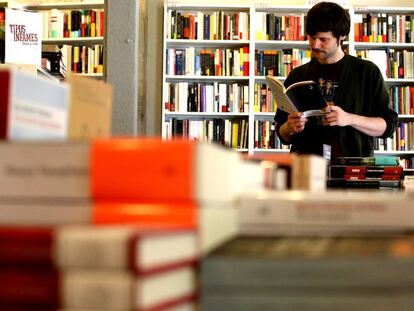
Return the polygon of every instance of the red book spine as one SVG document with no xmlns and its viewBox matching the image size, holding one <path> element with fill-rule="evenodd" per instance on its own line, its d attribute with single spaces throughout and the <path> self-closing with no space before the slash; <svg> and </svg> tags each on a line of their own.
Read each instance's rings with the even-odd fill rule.
<svg viewBox="0 0 414 311">
<path fill-rule="evenodd" d="M 100 36 L 104 36 L 104 30 L 105 18 L 105 14 L 103 10 L 101 11 L 100 12 Z"/>
<path fill-rule="evenodd" d="M 401 175 L 403 172 L 403 168 L 400 166 L 390 166 L 388 167 L 384 167 L 384 175 Z"/>
<path fill-rule="evenodd" d="M 400 180 L 402 178 L 400 174 L 384 174 L 382 177 L 383 180 Z"/>
<path fill-rule="evenodd" d="M 16 269 L 11 269 L 3 270 L 0 270 L 0 293 L 0 309 L 4 306 L 28 307 L 35 306 L 53 308 L 59 307 L 60 279 L 58 272 L 53 270 L 46 270 L 38 269 L 34 270 Z"/>
<path fill-rule="evenodd" d="M 8 121 L 9 101 L 11 96 L 10 91 L 11 90 L 10 81 L 12 77 L 10 71 L 0 71 L 0 87 L 1 91 L 0 102 L 0 138 L 5 139 L 8 135 L 7 128 L 8 130 Z"/>
<path fill-rule="evenodd" d="M 365 179 L 365 175 L 357 174 L 345 174 L 344 177 L 345 180 L 363 180 Z"/>
<path fill-rule="evenodd" d="M 243 47 L 243 76 L 249 76 L 249 48 L 250 47 L 247 46 Z"/>
<path fill-rule="evenodd" d="M 357 174 L 364 175 L 366 172 L 366 167 L 350 166 L 349 167 L 345 167 L 345 173 L 348 174 Z"/>
<path fill-rule="evenodd" d="M 48 228 L 39 228 L 21 227 L 17 228 L 9 227 L 0 227 L 0 266 L 17 266 L 30 264 L 36 266 L 52 267 L 54 264 L 53 253 L 53 241 L 54 231 Z"/>
</svg>

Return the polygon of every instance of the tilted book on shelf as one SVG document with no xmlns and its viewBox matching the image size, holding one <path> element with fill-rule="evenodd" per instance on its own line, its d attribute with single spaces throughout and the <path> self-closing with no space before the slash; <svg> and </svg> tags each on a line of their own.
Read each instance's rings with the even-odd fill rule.
<svg viewBox="0 0 414 311">
<path fill-rule="evenodd" d="M 296 112 L 303 112 L 305 117 L 322 115 L 322 109 L 326 107 L 327 104 L 321 92 L 319 84 L 313 81 L 301 81 L 293 84 L 286 88 L 281 81 L 274 77 L 267 74 L 266 78 L 266 82 L 272 93 L 277 103 L 277 108 L 289 113 Z"/>
</svg>

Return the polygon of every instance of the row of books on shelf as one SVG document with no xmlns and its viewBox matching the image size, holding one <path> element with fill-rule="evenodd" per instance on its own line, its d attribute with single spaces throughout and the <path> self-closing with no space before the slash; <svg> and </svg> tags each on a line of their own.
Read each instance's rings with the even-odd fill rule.
<svg viewBox="0 0 414 311">
<path fill-rule="evenodd" d="M 400 159 L 400 165 L 405 169 L 414 169 L 414 157 L 408 156 L 407 156 Z"/>
<path fill-rule="evenodd" d="M 208 76 L 249 76 L 249 66 L 250 62 L 249 57 L 249 46 L 245 46 L 240 48 L 226 49 L 198 49 L 191 47 L 184 49 L 167 49 L 166 54 L 166 66 L 165 70 L 167 75 L 185 75 Z"/>
<path fill-rule="evenodd" d="M 256 12 L 254 16 L 255 30 L 255 36 L 256 40 L 271 40 L 294 41 L 302 41 L 306 39 L 304 28 L 305 22 L 305 14 L 301 14 L 299 15 L 295 14 L 283 15 L 283 16 L 279 13 Z"/>
<path fill-rule="evenodd" d="M 165 82 L 165 110 L 173 112 L 249 112 L 249 86 L 237 83 L 221 83 L 215 82 L 211 83 L 195 82 Z M 414 114 L 414 87 L 410 86 L 393 86 L 388 89 L 391 100 L 390 107 L 400 114 Z M 254 96 L 254 101 L 253 103 L 255 112 L 276 112 L 277 105 L 273 99 L 273 95 L 264 83 L 255 83 Z"/>
<path fill-rule="evenodd" d="M 53 10 L 41 11 L 42 19 L 43 39 L 54 38 L 74 38 L 97 37 L 103 37 L 104 35 L 105 16 L 104 9 L 66 10 L 51 9 Z"/>
<path fill-rule="evenodd" d="M 255 76 L 264 76 L 268 75 L 279 76 L 287 76 L 293 68 L 297 67 L 310 61 L 311 57 L 310 50 L 306 50 L 293 48 L 294 49 L 270 50 L 255 50 Z"/>
<path fill-rule="evenodd" d="M 165 97 L 166 101 L 164 106 L 166 111 L 175 112 L 204 112 L 208 113 L 227 112 L 249 112 L 249 86 L 235 83 L 221 83 L 215 82 L 211 83 L 185 82 L 179 82 L 175 83 L 171 82 L 166 82 L 165 87 Z"/>
<path fill-rule="evenodd" d="M 166 56 L 166 74 L 169 75 L 224 76 L 249 76 L 249 47 L 246 46 L 239 49 L 214 49 L 210 50 L 202 49 L 197 49 L 193 47 L 182 49 L 167 49 Z M 262 76 L 266 75 L 283 76 L 287 76 L 293 68 L 303 64 L 310 60 L 310 51 L 298 49 L 285 49 L 281 50 L 255 50 L 255 75 Z"/>
<path fill-rule="evenodd" d="M 382 50 L 358 50 L 356 54 L 359 57 L 370 60 L 376 64 L 380 69 L 382 73 L 384 78 L 401 78 L 410 79 L 414 78 L 413 63 L 414 65 L 414 52 L 407 50 L 398 50 L 387 48 Z"/>
<path fill-rule="evenodd" d="M 68 73 L 97 74 L 96 73 L 102 74 L 104 71 L 104 47 L 98 43 L 94 45 L 64 45 L 59 49 L 62 54 L 62 61 L 61 63 L 64 75 Z"/>
<path fill-rule="evenodd" d="M 254 100 L 253 104 L 254 108 L 254 112 L 273 112 L 275 113 L 277 109 L 277 105 L 276 101 L 275 101 L 272 93 L 266 84 L 255 83 L 254 96 Z"/>
<path fill-rule="evenodd" d="M 245 47 L 238 49 L 216 49 L 208 50 L 191 47 L 184 49 L 167 49 L 166 60 L 166 75 L 227 76 L 249 76 L 249 48 Z M 255 75 L 261 76 L 265 75 L 286 76 L 290 73 L 291 69 L 310 61 L 310 51 L 303 49 L 297 49 L 270 50 L 255 50 L 255 66 L 254 64 Z M 357 50 L 356 55 L 361 58 L 370 60 L 377 64 L 383 74 L 384 78 L 401 78 L 410 79 L 414 78 L 413 66 L 414 62 L 414 52 L 407 50 L 397 50 L 388 48 L 383 50 Z"/>
<path fill-rule="evenodd" d="M 389 94 L 391 101 L 390 107 L 399 114 L 414 114 L 414 86 L 393 86 L 388 89 Z"/>
<path fill-rule="evenodd" d="M 368 14 L 355 14 L 356 21 L 354 23 L 354 37 L 355 42 L 375 42 L 398 43 L 414 43 L 414 16 L 409 15 L 380 13 L 374 14 L 366 13 Z"/>
<path fill-rule="evenodd" d="M 392 137 L 385 139 L 377 138 L 375 147 L 376 150 L 385 151 L 406 151 L 413 150 L 414 146 L 414 122 L 400 122 L 400 123 L 396 131 Z"/>
<path fill-rule="evenodd" d="M 206 141 L 210 143 L 216 143 L 228 147 L 236 149 L 246 149 L 248 146 L 248 120 L 244 118 L 240 119 L 211 119 L 195 120 L 172 118 L 164 122 L 166 137 L 168 139 L 175 137 L 183 137 L 187 139 L 201 141 Z"/>
<path fill-rule="evenodd" d="M 202 12 L 193 13 L 176 10 L 168 10 L 166 14 L 166 35 L 167 39 L 179 39 L 202 40 L 249 40 L 249 14 L 245 12 L 233 12 L 215 11 L 206 13 Z"/>
<path fill-rule="evenodd" d="M 277 136 L 275 123 L 272 121 L 254 120 L 254 148 L 259 149 L 288 149 L 284 148 L 282 144 Z"/>
</svg>

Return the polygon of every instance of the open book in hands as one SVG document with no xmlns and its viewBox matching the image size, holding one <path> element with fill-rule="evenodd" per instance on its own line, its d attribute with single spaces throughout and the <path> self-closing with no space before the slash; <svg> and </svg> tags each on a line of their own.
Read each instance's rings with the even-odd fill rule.
<svg viewBox="0 0 414 311">
<path fill-rule="evenodd" d="M 318 83 L 311 81 L 301 81 L 293 84 L 286 88 L 281 81 L 272 76 L 267 75 L 266 80 L 267 84 L 270 89 L 277 104 L 277 108 L 289 113 L 296 112 L 303 112 L 305 117 L 322 115 L 322 109 L 327 106 L 327 104 L 321 93 Z"/>
</svg>

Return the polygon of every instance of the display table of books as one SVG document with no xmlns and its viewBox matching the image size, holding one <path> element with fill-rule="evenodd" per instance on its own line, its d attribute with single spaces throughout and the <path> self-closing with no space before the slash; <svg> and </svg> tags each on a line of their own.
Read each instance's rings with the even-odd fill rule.
<svg viewBox="0 0 414 311">
<path fill-rule="evenodd" d="M 383 192 L 377 190 L 351 191 L 277 191 L 243 196 L 240 201 L 240 235 L 219 247 L 202 259 L 201 270 L 201 306 L 203 311 L 217 310 L 236 311 L 260 310 L 265 311 L 282 310 L 297 311 L 310 310 L 314 311 L 343 310 L 363 311 L 370 310 L 392 311 L 397 310 L 411 310 L 414 304 L 414 215 L 413 194 L 405 192 Z"/>
</svg>

